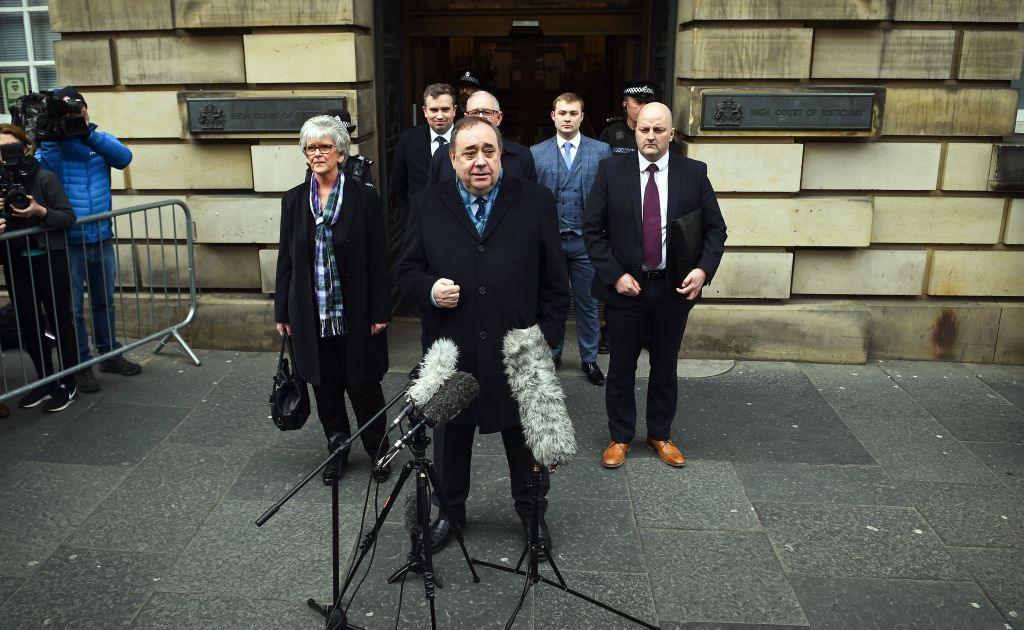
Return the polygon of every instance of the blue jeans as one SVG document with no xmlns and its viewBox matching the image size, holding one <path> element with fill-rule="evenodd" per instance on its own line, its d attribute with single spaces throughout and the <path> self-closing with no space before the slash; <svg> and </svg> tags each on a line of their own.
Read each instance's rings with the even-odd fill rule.
<svg viewBox="0 0 1024 630">
<path fill-rule="evenodd" d="M 562 238 L 562 246 L 566 259 L 575 307 L 579 349 L 582 363 L 597 362 L 599 334 L 599 321 L 597 300 L 591 296 L 591 288 L 595 273 L 585 248 L 582 237 L 573 233 L 563 233 Z M 564 339 L 564 327 L 558 343 L 552 354 L 555 357 L 560 357 Z"/>
<path fill-rule="evenodd" d="M 90 359 L 90 349 L 85 320 L 84 305 L 84 290 L 87 284 L 89 293 L 93 334 L 93 342 L 98 355 L 122 347 L 116 340 L 115 327 L 115 312 L 114 289 L 117 272 L 117 262 L 112 238 L 100 242 L 81 244 L 67 244 L 71 271 L 72 294 L 79 349 L 79 360 L 83 362 Z"/>
</svg>

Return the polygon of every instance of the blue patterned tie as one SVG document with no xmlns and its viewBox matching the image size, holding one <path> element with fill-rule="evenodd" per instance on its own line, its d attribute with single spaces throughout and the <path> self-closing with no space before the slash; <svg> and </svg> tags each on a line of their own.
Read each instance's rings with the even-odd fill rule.
<svg viewBox="0 0 1024 630">
<path fill-rule="evenodd" d="M 486 213 L 486 198 L 482 197 L 477 197 L 474 203 L 477 205 L 477 209 L 474 215 L 477 226 L 478 233 L 482 233 L 483 223 Z"/>
<path fill-rule="evenodd" d="M 570 142 L 566 142 L 563 147 L 564 155 L 564 160 L 567 167 L 571 169 L 572 163 L 572 158 L 571 153 L 572 145 Z"/>
</svg>

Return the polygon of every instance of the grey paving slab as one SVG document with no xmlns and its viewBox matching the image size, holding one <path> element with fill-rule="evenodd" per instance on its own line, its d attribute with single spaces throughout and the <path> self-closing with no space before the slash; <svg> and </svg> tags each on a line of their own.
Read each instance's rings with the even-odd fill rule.
<svg viewBox="0 0 1024 630">
<path fill-rule="evenodd" d="M 247 454 L 235 450 L 165 443 L 157 447 L 91 515 L 73 534 L 69 543 L 75 546 L 145 552 L 180 552 L 188 543 L 206 517 L 220 499 L 246 462 Z"/>
<path fill-rule="evenodd" d="M 721 530 L 760 530 L 760 524 L 731 462 L 707 460 L 693 460 L 683 469 L 671 468 L 658 459 L 633 459 L 626 465 L 637 525 L 642 528 Z"/>
<path fill-rule="evenodd" d="M 742 462 L 793 462 L 847 464 L 873 464 L 871 456 L 819 394 L 797 366 L 786 364 L 759 365 L 746 363 L 721 376 L 686 381 L 680 389 L 681 400 L 673 426 L 674 434 L 691 457 Z"/>
<path fill-rule="evenodd" d="M 947 545 L 959 547 L 1009 547 L 1024 548 L 1024 501 L 1014 492 L 1000 485 L 907 482 L 901 485 L 906 495 Z"/>
<path fill-rule="evenodd" d="M 1019 408 L 1024 410 L 1024 366 L 993 365 L 981 364 L 963 364 L 965 368 L 978 377 L 1007 400 Z"/>
<path fill-rule="evenodd" d="M 0 477 L 8 469 L 31 455 L 42 447 L 59 432 L 65 428 L 72 425 L 77 417 L 90 409 L 97 400 L 96 398 L 84 398 L 61 413 L 47 413 L 39 409 L 22 410 L 16 407 L 16 403 L 10 405 L 12 414 L 0 422 Z"/>
<path fill-rule="evenodd" d="M 709 532 L 645 529 L 641 533 L 648 573 L 659 617 L 687 622 L 806 625 L 806 621 L 795 595 L 764 532 Z"/>
<path fill-rule="evenodd" d="M 804 610 L 814 630 L 887 630 L 893 628 L 912 630 L 952 630 L 995 629 L 1003 626 L 1003 619 L 975 582 L 950 582 L 840 578 L 826 578 L 796 575 L 789 577 Z"/>
<path fill-rule="evenodd" d="M 17 469 L 0 480 L 0 538 L 3 548 L 0 558 L 0 576 L 27 576 L 55 550 L 64 540 L 124 478 L 129 471 L 121 467 L 72 465 L 35 462 L 22 462 Z"/>
<path fill-rule="evenodd" d="M 23 578 L 15 577 L 0 577 L 0 604 L 7 600 L 19 587 L 23 583 Z"/>
<path fill-rule="evenodd" d="M 844 422 L 852 429 L 874 458 L 892 478 L 922 481 L 992 482 L 992 474 L 977 458 L 925 409 L 876 365 L 844 366 L 805 364 L 800 367 Z"/>
<path fill-rule="evenodd" d="M 229 353 L 206 350 L 195 350 L 203 364 L 197 367 L 186 357 L 169 353 L 165 356 L 147 354 L 131 355 L 143 365 L 143 372 L 136 376 L 105 379 L 102 385 L 105 399 L 110 402 L 136 403 L 142 400 L 151 405 L 191 407 L 195 398 L 208 392 L 228 373 L 236 367 L 235 358 Z"/>
<path fill-rule="evenodd" d="M 257 598 L 223 597 L 197 594 L 155 593 L 147 602 L 130 626 L 134 630 L 177 630 L 181 628 L 227 628 L 243 630 L 261 630 L 267 628 L 319 629 L 324 627 L 323 618 L 300 602 Z"/>
<path fill-rule="evenodd" d="M 262 501 L 271 504 L 301 481 L 328 456 L 326 449 L 312 450 L 275 449 L 260 449 L 254 452 L 240 472 L 226 495 L 227 500 Z M 341 502 L 362 504 L 369 479 L 368 459 L 364 457 L 356 461 L 349 461 L 339 486 Z M 330 503 L 331 498 L 330 488 L 322 483 L 320 475 L 316 475 L 291 501 L 303 502 Z M 397 475 L 393 476 L 381 489 L 384 494 L 390 489 Z"/>
<path fill-rule="evenodd" d="M 174 565 L 168 577 L 160 586 L 160 591 L 301 600 L 308 597 L 321 597 L 330 591 L 330 513 L 328 505 L 292 502 L 286 505 L 263 528 L 257 528 L 253 522 L 269 505 L 263 502 L 224 501 L 214 509 Z M 355 530 L 351 526 L 341 531 L 345 558 L 355 539 Z M 344 507 L 341 517 L 344 523 L 358 523 L 358 515 L 353 508 Z"/>
<path fill-rule="evenodd" d="M 901 507 L 754 503 L 755 508 L 787 572 L 826 577 L 865 577 L 955 580 L 965 577 L 964 571 L 945 549 L 942 542 L 915 510 Z"/>
<path fill-rule="evenodd" d="M 695 622 L 691 623 L 673 622 L 662 622 L 661 628 L 668 630 L 806 630 L 810 626 L 802 625 L 750 624 L 715 623 Z"/>
<path fill-rule="evenodd" d="M 1020 550 L 996 549 L 952 549 L 951 551 L 966 568 L 970 574 L 1004 615 L 1007 622 L 1016 629 L 1024 628 L 1024 553 Z"/>
<path fill-rule="evenodd" d="M 646 573 L 635 574 L 621 573 L 567 572 L 562 573 L 568 587 L 651 624 L 658 622 L 652 594 Z M 638 627 L 621 617 L 554 587 L 539 584 L 534 587 L 537 628 L 619 628 Z"/>
<path fill-rule="evenodd" d="M 879 466 L 849 466 L 775 463 L 755 464 L 739 463 L 735 468 L 750 500 L 758 502 L 807 503 L 825 503 L 855 505 L 880 505 L 905 506 L 910 504 L 898 489 L 894 481 Z"/>
<path fill-rule="evenodd" d="M 157 406 L 109 402 L 103 400 L 84 413 L 31 456 L 30 460 L 60 463 L 98 465 L 137 465 L 181 421 L 187 410 L 181 407 Z"/>
<path fill-rule="evenodd" d="M 93 628 L 102 629 L 127 627 L 165 576 L 170 560 L 165 554 L 147 554 L 109 550 L 80 549 L 66 546 L 57 550 L 0 608 L 0 618 L 5 626 L 11 628 Z"/>
<path fill-rule="evenodd" d="M 551 486 L 548 496 L 549 501 L 557 501 L 561 499 L 600 500 L 630 500 L 626 470 L 632 460 L 626 466 L 615 469 L 607 469 L 601 464 L 600 453 L 580 453 L 571 461 L 558 467 L 551 477 Z"/>
<path fill-rule="evenodd" d="M 1004 398 L 973 372 L 962 365 L 956 363 L 888 361 L 879 365 L 893 380 L 907 391 L 958 439 L 973 441 L 1024 441 L 1024 411 Z"/>
<path fill-rule="evenodd" d="M 1024 444 L 1000 442 L 964 442 L 965 446 L 974 453 L 977 458 L 991 468 L 1003 482 L 1012 482 L 1024 479 Z"/>
</svg>

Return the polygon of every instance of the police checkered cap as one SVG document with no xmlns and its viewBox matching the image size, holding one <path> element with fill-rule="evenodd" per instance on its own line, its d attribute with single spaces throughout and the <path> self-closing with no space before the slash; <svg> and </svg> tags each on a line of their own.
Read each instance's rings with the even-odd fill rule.
<svg viewBox="0 0 1024 630">
<path fill-rule="evenodd" d="M 632 97 L 640 101 L 649 102 L 655 100 L 655 86 L 652 82 L 645 80 L 635 80 L 624 83 L 622 95 Z"/>
<path fill-rule="evenodd" d="M 459 77 L 456 83 L 458 84 L 474 86 L 475 87 L 480 87 L 481 83 L 479 79 L 471 73 L 473 72 L 467 70 Z"/>
</svg>

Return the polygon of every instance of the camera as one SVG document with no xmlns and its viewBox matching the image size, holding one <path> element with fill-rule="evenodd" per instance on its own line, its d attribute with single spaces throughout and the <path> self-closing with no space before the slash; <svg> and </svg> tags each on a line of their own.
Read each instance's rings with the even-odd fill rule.
<svg viewBox="0 0 1024 630">
<path fill-rule="evenodd" d="M 10 208 L 22 210 L 30 206 L 30 201 L 25 186 L 28 176 L 26 169 L 27 163 L 27 157 L 24 152 L 24 146 L 19 142 L 0 145 L 0 157 L 4 161 L 0 168 L 0 197 L 4 198 L 6 204 L 2 210 L 2 216 L 7 219 L 11 218 Z"/>
<path fill-rule="evenodd" d="M 40 92 L 24 95 L 9 106 L 13 124 L 22 128 L 33 143 L 60 140 L 71 137 L 85 137 L 90 133 L 87 121 L 80 115 L 84 106 L 78 102 L 59 99 L 53 96 L 53 92 Z"/>
</svg>

